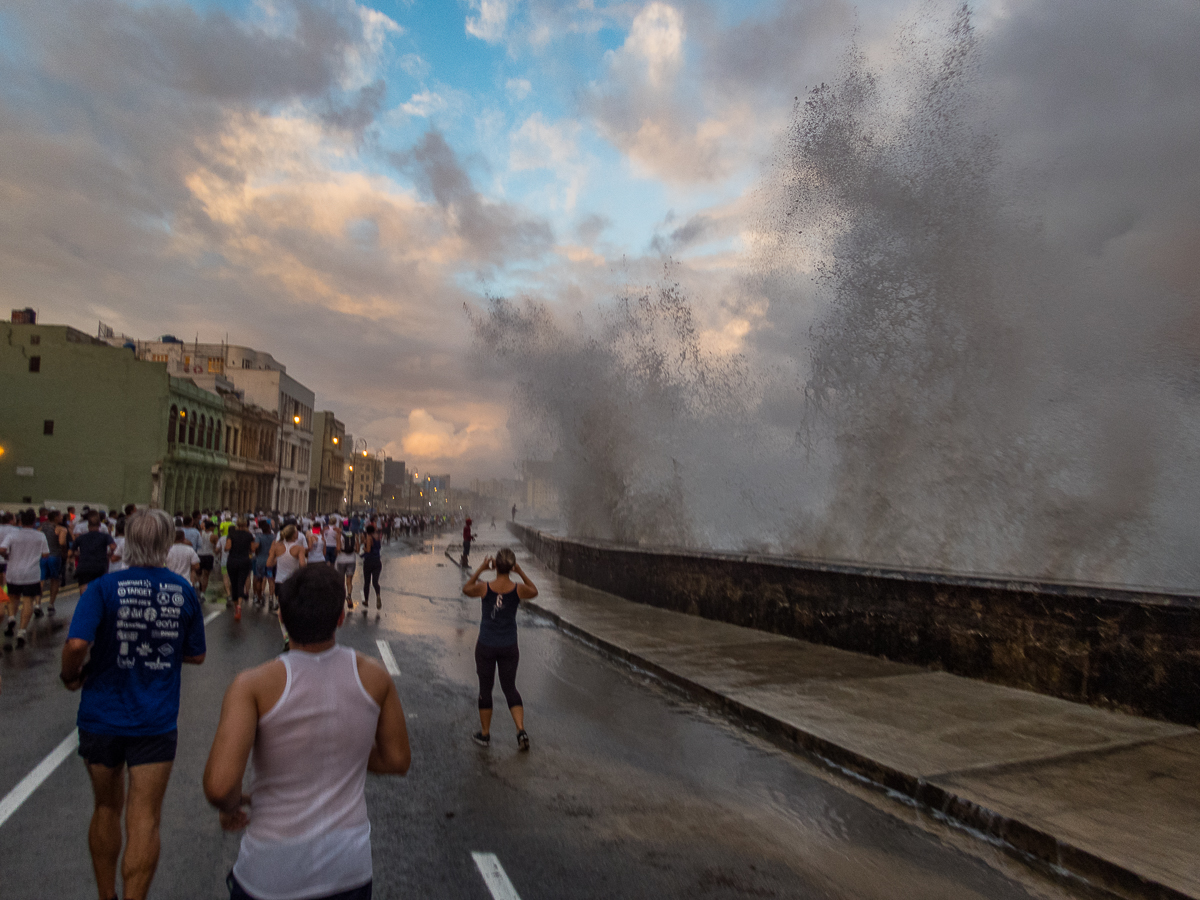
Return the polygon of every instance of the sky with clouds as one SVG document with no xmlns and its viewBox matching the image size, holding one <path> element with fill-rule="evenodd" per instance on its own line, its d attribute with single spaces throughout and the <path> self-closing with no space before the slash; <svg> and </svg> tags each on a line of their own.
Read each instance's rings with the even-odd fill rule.
<svg viewBox="0 0 1200 900">
<path fill-rule="evenodd" d="M 695 299 L 704 342 L 718 352 L 739 352 L 754 329 L 753 304 L 733 302 L 754 247 L 764 181 L 799 96 L 834 75 L 852 40 L 883 67 L 914 16 L 953 4 L 838 0 L 394 0 L 5 0 L 0 13 L 0 285 L 10 307 L 35 306 L 44 320 L 93 330 L 98 319 L 132 336 L 225 339 L 271 352 L 357 435 L 418 469 L 450 472 L 457 478 L 514 475 L 508 384 L 478 367 L 467 311 L 491 296 L 532 296 L 567 314 L 592 308 L 628 286 L 661 278 L 665 263 Z M 1138 3 L 983 0 L 971 5 L 986 54 L 984 93 L 1003 141 L 1033 166 L 1031 180 L 1056 166 L 1043 221 L 1085 248 L 1142 254 L 1188 291 L 1196 284 L 1197 208 L 1198 9 L 1191 0 Z"/>
</svg>

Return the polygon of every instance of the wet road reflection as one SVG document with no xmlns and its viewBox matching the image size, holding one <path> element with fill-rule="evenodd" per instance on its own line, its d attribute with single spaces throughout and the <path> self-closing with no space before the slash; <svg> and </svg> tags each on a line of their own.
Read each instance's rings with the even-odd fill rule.
<svg viewBox="0 0 1200 900">
<path fill-rule="evenodd" d="M 574 897 L 1051 898 L 1072 895 L 989 847 L 924 817 L 923 813 L 837 777 L 754 736 L 626 666 L 616 664 L 529 614 L 519 615 L 521 661 L 517 684 L 524 698 L 532 751 L 521 755 L 498 688 L 491 749 L 477 748 L 469 738 L 478 727 L 473 656 L 480 605 L 457 593 L 466 575 L 444 557 L 441 540 L 418 551 L 395 543 L 385 551 L 382 612 L 351 612 L 338 640 L 378 659 L 382 640 L 394 655 L 414 753 L 407 779 L 368 779 L 376 897 L 490 897 L 472 854 L 494 854 L 522 900 Z M 237 838 L 222 834 L 198 787 L 222 694 L 233 674 L 278 652 L 279 629 L 268 614 L 254 611 L 237 623 L 222 615 L 209 626 L 209 660 L 185 679 L 179 756 L 164 810 L 162 858 L 152 897 L 224 898 L 223 876 L 236 855 Z M 7 850 L 0 874 L 4 898 L 92 895 L 85 833 L 91 803 L 81 761 L 71 757 L 0 830 Z M 74 702 L 48 684 L 54 665 L 6 664 L 0 742 L 6 759 L 35 765 L 73 725 Z M 522 554 L 522 562 L 544 592 L 557 590 L 557 579 Z M 41 649 L 51 661 L 61 637 L 47 633 Z M 7 791 L 28 769 L 8 772 L 0 791 Z M 496 549 L 485 540 L 472 555 Z"/>
</svg>

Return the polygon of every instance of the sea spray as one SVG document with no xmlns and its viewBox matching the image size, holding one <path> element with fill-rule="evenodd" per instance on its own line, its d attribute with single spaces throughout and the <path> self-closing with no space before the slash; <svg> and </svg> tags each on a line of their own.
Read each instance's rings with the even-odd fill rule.
<svg viewBox="0 0 1200 900">
<path fill-rule="evenodd" d="M 887 71 L 876 70 L 852 47 L 836 77 L 800 99 L 774 169 L 764 181 L 760 245 L 749 255 L 741 284 L 765 306 L 737 357 L 704 350 L 690 301 L 671 277 L 600 306 L 594 316 L 560 321 L 537 300 L 496 300 L 472 318 L 480 340 L 509 364 L 519 383 L 515 435 L 523 452 L 553 461 L 567 527 L 573 534 L 635 543 L 742 549 L 933 569 L 1187 588 L 1199 583 L 1188 510 L 1200 502 L 1197 477 L 1196 363 L 1178 336 L 1189 321 L 1189 296 L 1058 245 L 1044 233 L 1024 175 L 990 125 L 979 73 L 980 48 L 965 6 L 932 37 L 928 18 L 907 30 Z"/>
</svg>

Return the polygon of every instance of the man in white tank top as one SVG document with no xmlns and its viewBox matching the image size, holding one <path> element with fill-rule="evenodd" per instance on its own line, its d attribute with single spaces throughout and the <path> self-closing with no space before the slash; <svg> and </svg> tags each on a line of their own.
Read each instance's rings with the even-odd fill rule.
<svg viewBox="0 0 1200 900">
<path fill-rule="evenodd" d="M 366 772 L 404 775 L 410 766 L 410 751 L 402 707 L 393 680 L 379 662 L 336 643 L 335 634 L 345 615 L 342 579 L 332 566 L 305 567 L 280 587 L 280 615 L 291 637 L 291 652 L 239 675 L 227 691 L 203 780 L 207 799 L 218 808 L 221 827 L 232 832 L 246 828 L 237 861 L 227 879 L 231 900 L 370 900 L 372 879 L 370 828 L 364 794 Z M 255 771 L 248 795 L 243 793 L 242 781 L 252 752 Z"/>
</svg>

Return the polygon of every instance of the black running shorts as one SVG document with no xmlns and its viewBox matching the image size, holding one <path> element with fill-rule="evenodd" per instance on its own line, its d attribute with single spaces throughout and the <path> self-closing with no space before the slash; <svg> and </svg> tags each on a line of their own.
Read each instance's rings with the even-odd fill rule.
<svg viewBox="0 0 1200 900">
<path fill-rule="evenodd" d="M 174 730 L 164 734 L 149 736 L 126 736 L 97 734 L 80 729 L 78 754 L 90 765 L 99 765 L 109 768 L 118 768 L 125 764 L 131 767 L 140 765 L 175 761 L 178 733 Z"/>
<path fill-rule="evenodd" d="M 312 899 L 314 900 L 372 900 L 372 882 L 368 882 L 364 885 L 345 891 Z M 226 884 L 230 892 L 230 900 L 256 900 L 253 895 L 249 894 L 236 879 L 231 870 L 227 875 Z"/>
<path fill-rule="evenodd" d="M 25 584 L 19 584 L 8 582 L 6 588 L 9 596 L 14 598 L 19 597 L 37 597 L 41 596 L 41 581 Z"/>
<path fill-rule="evenodd" d="M 214 562 L 214 556 L 212 554 L 200 556 L 199 571 L 204 572 L 210 572 L 213 570 Z"/>
</svg>

